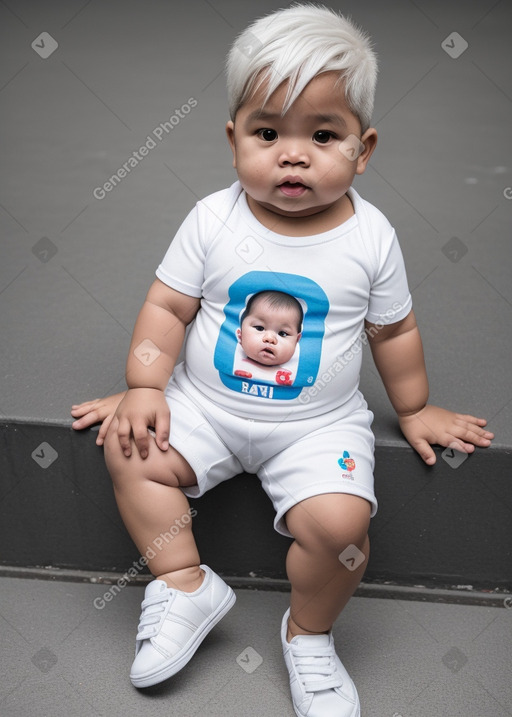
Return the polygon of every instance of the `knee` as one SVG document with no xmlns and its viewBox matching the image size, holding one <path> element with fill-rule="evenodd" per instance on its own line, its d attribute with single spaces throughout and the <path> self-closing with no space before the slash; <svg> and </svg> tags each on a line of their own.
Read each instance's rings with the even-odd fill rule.
<svg viewBox="0 0 512 717">
<path fill-rule="evenodd" d="M 107 433 L 104 442 L 104 457 L 107 468 L 115 488 L 126 487 L 134 482 L 139 482 L 148 475 L 148 470 L 151 462 L 149 458 L 144 461 L 142 461 L 132 440 L 132 454 L 129 458 L 125 456 L 121 447 L 117 434 L 113 431 Z M 148 465 L 143 465 L 147 462 Z"/>
<path fill-rule="evenodd" d="M 105 438 L 104 445 L 104 455 L 107 468 L 114 484 L 117 489 L 148 482 L 159 483 L 171 487 L 180 487 L 182 483 L 188 485 L 194 482 L 193 473 L 184 460 L 173 448 L 169 448 L 165 453 L 159 450 L 154 441 L 150 441 L 148 457 L 143 460 L 140 456 L 134 442 L 132 442 L 132 455 L 128 458 L 123 454 L 116 432 L 109 432 Z M 181 478 L 183 473 L 185 479 Z"/>
<path fill-rule="evenodd" d="M 365 499 L 355 496 L 344 494 L 326 494 L 305 500 L 293 507 L 287 514 L 287 524 L 288 528 L 297 542 L 304 547 L 313 550 L 334 552 L 337 556 L 350 545 L 354 545 L 361 550 L 367 546 L 371 507 Z"/>
<path fill-rule="evenodd" d="M 116 433 L 108 431 L 105 437 L 103 446 L 104 448 L 104 457 L 107 468 L 112 479 L 115 483 L 121 472 L 125 472 L 127 467 L 127 460 L 123 453 Z"/>
</svg>

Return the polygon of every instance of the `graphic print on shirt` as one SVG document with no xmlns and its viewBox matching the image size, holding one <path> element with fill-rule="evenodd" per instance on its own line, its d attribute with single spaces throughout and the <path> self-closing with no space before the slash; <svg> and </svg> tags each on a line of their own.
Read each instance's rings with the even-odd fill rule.
<svg viewBox="0 0 512 717">
<path fill-rule="evenodd" d="M 220 329 L 214 355 L 214 364 L 224 385 L 239 393 L 271 399 L 292 399 L 297 397 L 304 387 L 311 386 L 317 378 L 325 329 L 325 318 L 329 309 L 329 301 L 321 287 L 309 278 L 293 274 L 259 271 L 252 271 L 242 276 L 233 283 L 229 290 L 229 300 L 224 309 L 225 319 Z"/>
</svg>

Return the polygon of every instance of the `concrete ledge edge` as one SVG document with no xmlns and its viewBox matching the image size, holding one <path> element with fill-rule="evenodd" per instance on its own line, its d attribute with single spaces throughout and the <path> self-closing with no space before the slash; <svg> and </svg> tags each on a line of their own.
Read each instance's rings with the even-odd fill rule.
<svg viewBox="0 0 512 717">
<path fill-rule="evenodd" d="M 28 426 L 34 428 L 44 428 L 69 429 L 70 433 L 77 436 L 84 435 L 88 433 L 98 433 L 100 426 L 99 422 L 85 429 L 75 431 L 71 425 L 74 420 L 72 417 L 68 418 L 57 418 L 53 417 L 46 419 L 38 417 L 8 416 L 3 416 L 0 422 L 0 426 L 7 428 L 16 427 L 22 428 Z M 397 422 L 396 427 L 396 437 L 388 437 L 382 436 L 375 432 L 375 448 L 391 448 L 413 452 L 412 448 L 401 434 Z M 512 454 L 512 446 L 508 443 L 494 439 L 493 444 L 484 450 L 490 454 L 497 451 L 503 451 L 507 454 Z M 445 449 L 441 446 L 436 445 L 433 447 L 441 451 Z"/>
<path fill-rule="evenodd" d="M 408 586 L 389 583 L 368 583 L 362 582 L 355 592 L 355 597 L 361 597 L 429 602 L 506 608 L 512 610 L 512 593 L 500 591 L 479 591 L 455 587 L 451 589 L 420 586 Z M 36 579 L 63 582 L 80 582 L 95 585 L 112 585 L 123 579 L 123 574 L 115 572 L 96 572 L 81 570 L 46 567 L 24 567 L 0 565 L 0 578 Z M 223 579 L 234 589 L 289 592 L 289 584 L 287 580 L 271 579 L 256 577 L 223 576 Z M 146 585 L 152 578 L 151 574 L 142 574 L 124 579 L 125 585 Z"/>
</svg>

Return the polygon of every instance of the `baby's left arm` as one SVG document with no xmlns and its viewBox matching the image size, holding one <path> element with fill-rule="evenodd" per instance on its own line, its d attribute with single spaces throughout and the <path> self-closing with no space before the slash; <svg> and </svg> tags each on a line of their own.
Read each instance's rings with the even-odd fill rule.
<svg viewBox="0 0 512 717">
<path fill-rule="evenodd" d="M 495 435 L 483 428 L 487 423 L 485 419 L 456 413 L 427 403 L 429 390 L 421 339 L 413 310 L 406 317 L 397 323 L 383 326 L 366 322 L 366 329 L 374 360 L 391 402 L 397 413 L 401 429 L 407 440 L 429 466 L 437 461 L 430 444 L 452 447 L 462 452 L 470 453 L 474 451 L 475 446 L 487 447 Z"/>
</svg>

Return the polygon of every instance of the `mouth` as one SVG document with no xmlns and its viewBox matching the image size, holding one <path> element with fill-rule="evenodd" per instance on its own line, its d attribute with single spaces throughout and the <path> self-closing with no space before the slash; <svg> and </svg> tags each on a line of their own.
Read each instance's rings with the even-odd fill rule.
<svg viewBox="0 0 512 717">
<path fill-rule="evenodd" d="M 291 176 L 285 178 L 278 186 L 281 192 L 286 196 L 292 197 L 296 197 L 300 196 L 306 192 L 309 188 L 301 179 L 300 177 Z"/>
<path fill-rule="evenodd" d="M 273 350 L 268 348 L 267 348 L 260 350 L 260 360 L 264 362 L 264 361 L 269 360 L 275 360 L 275 355 Z"/>
</svg>

